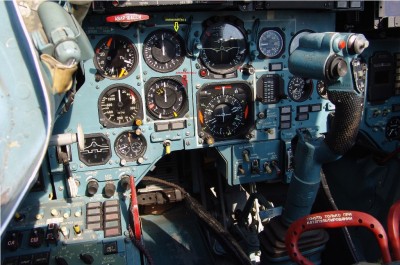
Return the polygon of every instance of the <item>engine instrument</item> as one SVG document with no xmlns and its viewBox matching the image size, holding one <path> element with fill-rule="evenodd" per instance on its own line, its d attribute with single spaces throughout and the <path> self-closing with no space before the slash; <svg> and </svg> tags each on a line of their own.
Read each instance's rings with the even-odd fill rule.
<svg viewBox="0 0 400 265">
<path fill-rule="evenodd" d="M 138 93 L 133 87 L 123 84 L 116 84 L 110 86 L 104 90 L 100 96 L 98 103 L 100 122 L 104 127 L 120 127 L 132 125 L 135 119 L 143 119 L 143 115 L 141 98 Z"/>
<path fill-rule="evenodd" d="M 311 79 L 304 79 L 300 77 L 295 76 L 290 79 L 288 86 L 288 94 L 291 99 L 296 102 L 302 102 L 309 98 L 312 93 L 313 86 L 312 81 Z"/>
<path fill-rule="evenodd" d="M 199 93 L 199 102 L 200 108 L 198 111 L 201 134 L 209 134 L 218 139 L 231 139 L 237 137 L 244 136 L 248 131 L 252 123 L 251 114 L 253 112 L 251 103 L 252 95 L 250 86 L 243 82 L 236 82 L 238 83 L 222 84 L 214 84 L 206 85 Z"/>
<path fill-rule="evenodd" d="M 186 90 L 182 83 L 178 81 L 174 78 L 163 78 L 159 79 L 157 78 L 155 79 L 150 79 L 146 85 L 146 106 L 148 111 L 150 115 L 157 119 L 168 119 L 180 117 L 186 113 L 188 108 L 187 101 L 187 95 Z"/>
<path fill-rule="evenodd" d="M 110 79 L 122 79 L 128 77 L 135 69 L 137 65 L 138 61 L 138 53 L 136 48 L 134 44 L 126 37 L 119 35 L 113 35 L 105 37 L 99 41 L 95 48 L 95 53 L 94 62 L 96 67 L 98 71 L 101 75 Z"/>
<path fill-rule="evenodd" d="M 199 56 L 203 64 L 211 71 L 220 74 L 225 74 L 233 72 L 243 63 L 247 53 L 247 43 L 246 38 L 242 30 L 232 24 L 223 22 L 219 22 L 212 24 L 205 29 L 201 37 L 202 49 Z"/>
<path fill-rule="evenodd" d="M 125 160 L 128 162 L 136 161 L 140 162 L 141 156 L 145 153 L 147 146 L 146 140 L 142 134 L 139 134 L 134 131 L 125 131 L 118 136 L 115 141 L 114 147 L 117 154 L 120 158 Z"/>
<path fill-rule="evenodd" d="M 260 52 L 261 57 L 272 58 L 276 58 L 280 56 L 284 51 L 284 35 L 282 31 L 280 29 L 276 28 L 270 29 L 272 28 L 266 28 L 261 31 L 261 33 L 258 42 L 258 48 Z"/>
<path fill-rule="evenodd" d="M 183 39 L 176 33 L 170 30 L 161 29 L 152 32 L 148 35 L 143 44 L 143 54 L 144 60 L 149 67 L 158 72 L 164 73 L 173 71 L 179 67 L 183 63 L 185 54 L 185 47 Z"/>
</svg>

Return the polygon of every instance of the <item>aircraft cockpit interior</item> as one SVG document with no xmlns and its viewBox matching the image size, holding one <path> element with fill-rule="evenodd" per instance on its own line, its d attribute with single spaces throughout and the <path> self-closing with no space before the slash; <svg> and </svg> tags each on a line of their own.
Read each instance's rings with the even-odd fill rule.
<svg viewBox="0 0 400 265">
<path fill-rule="evenodd" d="M 100 1 L 88 0 L 49 1 L 41 0 L 0 0 L 0 61 L 4 64 L 0 73 L 0 205 L 1 265 L 181 265 L 189 265 L 400 264 L 400 1 L 341 1 L 119 0 Z"/>
</svg>

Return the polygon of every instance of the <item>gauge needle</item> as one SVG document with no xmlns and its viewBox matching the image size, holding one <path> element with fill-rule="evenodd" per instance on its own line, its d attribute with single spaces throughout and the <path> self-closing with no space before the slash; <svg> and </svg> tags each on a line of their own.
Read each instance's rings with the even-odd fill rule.
<svg viewBox="0 0 400 265">
<path fill-rule="evenodd" d="M 121 92 L 119 88 L 118 91 L 118 98 L 119 102 L 122 102 L 121 97 Z"/>
<path fill-rule="evenodd" d="M 163 34 L 161 35 L 162 41 L 162 55 L 165 56 L 165 52 L 164 39 L 164 35 Z"/>
<path fill-rule="evenodd" d="M 122 68 L 120 74 L 119 73 L 119 78 L 120 78 L 124 75 L 126 70 L 124 69 L 126 68 Z"/>
<path fill-rule="evenodd" d="M 164 90 L 164 100 L 166 104 L 167 102 L 167 94 L 165 85 L 165 83 L 163 88 Z"/>
</svg>

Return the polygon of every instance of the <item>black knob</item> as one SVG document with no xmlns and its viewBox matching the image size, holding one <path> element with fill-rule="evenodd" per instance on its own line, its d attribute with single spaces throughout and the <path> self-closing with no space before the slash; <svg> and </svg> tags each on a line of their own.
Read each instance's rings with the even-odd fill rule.
<svg viewBox="0 0 400 265">
<path fill-rule="evenodd" d="M 121 187 L 125 190 L 129 190 L 130 188 L 130 177 L 128 176 L 122 176 L 120 182 Z"/>
<path fill-rule="evenodd" d="M 86 253 L 84 254 L 80 254 L 80 259 L 86 264 L 92 264 L 94 261 L 94 259 L 92 255 Z"/>
<path fill-rule="evenodd" d="M 87 188 L 87 194 L 90 196 L 92 196 L 96 194 L 98 190 L 99 185 L 97 181 L 98 180 L 92 179 L 91 179 L 88 181 Z"/>
<path fill-rule="evenodd" d="M 56 256 L 55 259 L 56 264 L 59 265 L 68 265 L 68 263 L 64 258 Z"/>
<path fill-rule="evenodd" d="M 255 69 L 252 65 L 246 64 L 242 67 L 242 70 L 243 74 L 247 75 L 251 75 L 255 73 Z"/>
<path fill-rule="evenodd" d="M 107 182 L 104 188 L 104 196 L 107 198 L 109 198 L 113 196 L 116 190 L 116 188 L 113 182 Z"/>
<path fill-rule="evenodd" d="M 328 72 L 329 79 L 333 80 L 337 80 L 337 79 L 346 75 L 348 71 L 346 62 L 343 58 L 339 57 L 335 57 L 330 63 L 328 68 L 329 74 Z"/>
</svg>

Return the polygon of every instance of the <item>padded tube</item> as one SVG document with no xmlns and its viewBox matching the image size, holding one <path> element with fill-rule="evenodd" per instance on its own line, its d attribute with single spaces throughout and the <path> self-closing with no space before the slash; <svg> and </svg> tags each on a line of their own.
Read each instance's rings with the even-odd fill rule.
<svg viewBox="0 0 400 265">
<path fill-rule="evenodd" d="M 354 145 L 361 120 L 363 99 L 354 92 L 346 91 L 328 91 L 328 98 L 336 107 L 334 119 L 331 128 L 326 137 L 325 141 L 331 151 L 338 155 L 343 155 Z"/>
</svg>

